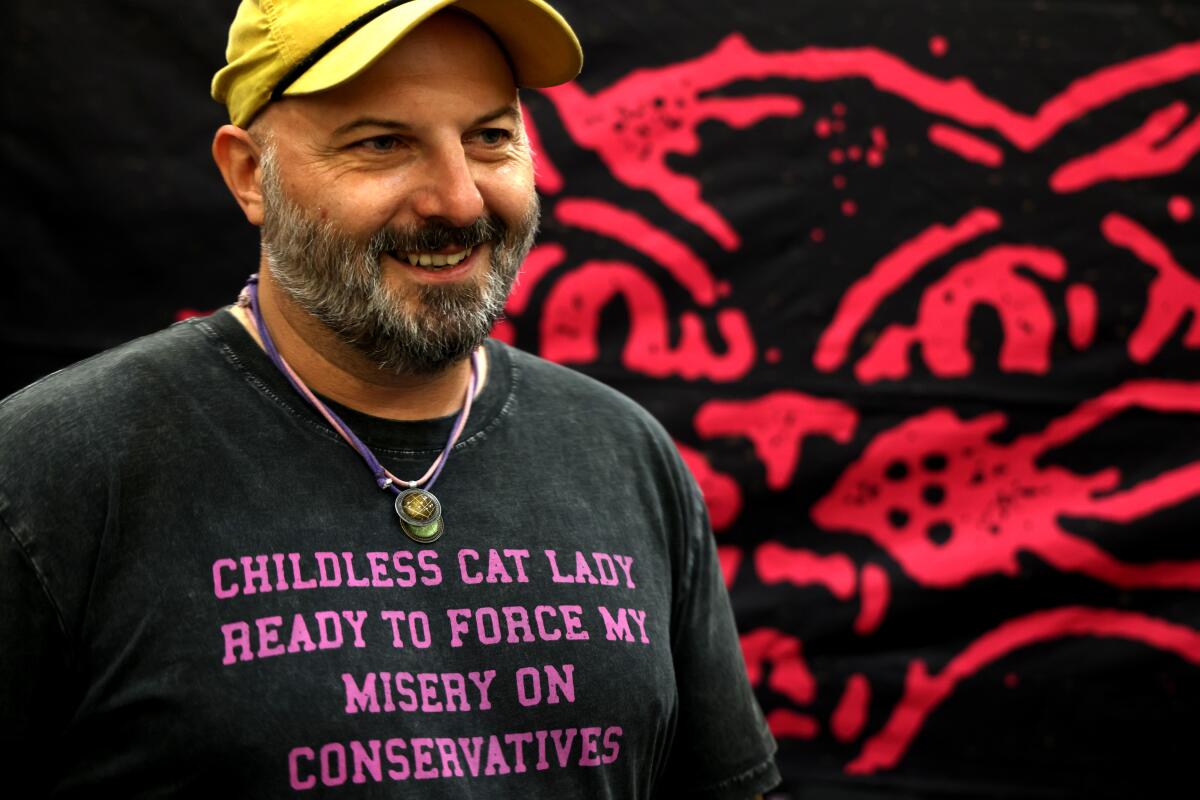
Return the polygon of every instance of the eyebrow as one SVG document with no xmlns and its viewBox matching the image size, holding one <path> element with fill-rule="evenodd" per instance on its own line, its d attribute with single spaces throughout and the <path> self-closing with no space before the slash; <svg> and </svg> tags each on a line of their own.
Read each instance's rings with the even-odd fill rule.
<svg viewBox="0 0 1200 800">
<path fill-rule="evenodd" d="M 378 128 L 391 131 L 407 132 L 412 130 L 412 126 L 402 121 L 377 117 L 361 117 L 334 129 L 332 136 L 339 137 L 363 128 Z M 505 116 L 520 117 L 520 111 L 518 106 L 514 101 L 484 114 L 472 120 L 468 127 L 473 127 L 491 122 Z"/>
</svg>

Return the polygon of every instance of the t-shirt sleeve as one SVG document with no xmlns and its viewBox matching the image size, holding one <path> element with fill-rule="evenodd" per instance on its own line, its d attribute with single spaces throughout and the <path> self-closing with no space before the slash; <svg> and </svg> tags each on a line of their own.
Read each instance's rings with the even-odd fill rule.
<svg viewBox="0 0 1200 800">
<path fill-rule="evenodd" d="M 66 719 L 68 687 L 66 638 L 57 612 L 24 548 L 4 521 L 0 520 L 0 684 L 0 746 L 8 763 L 19 766 L 27 781 L 41 784 L 37 789 L 46 791 L 55 772 L 50 762 Z"/>
<path fill-rule="evenodd" d="M 776 746 L 750 686 L 739 644 L 733 615 L 717 558 L 715 544 L 702 498 L 689 475 L 682 481 L 686 532 L 683 577 L 672 626 L 672 646 L 679 696 L 679 710 L 675 739 L 663 774 L 657 784 L 657 796 L 682 796 L 699 800 L 739 800 L 751 798 L 779 784 L 780 777 L 773 759 Z"/>
</svg>

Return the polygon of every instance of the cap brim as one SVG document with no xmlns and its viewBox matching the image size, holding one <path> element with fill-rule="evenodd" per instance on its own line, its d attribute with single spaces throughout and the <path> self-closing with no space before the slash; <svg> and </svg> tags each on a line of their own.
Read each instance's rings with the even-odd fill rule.
<svg viewBox="0 0 1200 800">
<path fill-rule="evenodd" d="M 368 67 L 412 30 L 443 8 L 453 6 L 476 17 L 491 30 L 507 52 L 514 69 L 516 85 L 526 87 L 547 87 L 571 81 L 582 68 L 582 49 L 568 23 L 552 8 L 540 0 L 411 0 L 381 14 L 365 24 L 325 54 L 283 90 L 282 95 L 308 94 L 329 89 L 351 79 Z"/>
</svg>

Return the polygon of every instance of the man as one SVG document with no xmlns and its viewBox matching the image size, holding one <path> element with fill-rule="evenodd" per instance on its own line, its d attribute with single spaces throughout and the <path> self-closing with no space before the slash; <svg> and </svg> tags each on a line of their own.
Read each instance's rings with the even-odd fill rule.
<svg viewBox="0 0 1200 800">
<path fill-rule="evenodd" d="M 212 86 L 233 119 L 213 139 L 216 164 L 249 221 L 263 229 L 259 272 L 238 306 L 117 348 L 31 386 L 0 405 L 0 575 L 5 753 L 45 790 L 64 795 L 274 797 L 310 792 L 351 797 L 751 797 L 777 782 L 772 741 L 748 687 L 701 499 L 663 430 L 633 403 L 592 381 L 486 338 L 535 232 L 538 210 L 516 87 L 569 81 L 582 63 L 578 42 L 558 13 L 534 0 L 418 0 L 384 3 L 245 0 L 231 29 L 229 61 Z"/>
</svg>

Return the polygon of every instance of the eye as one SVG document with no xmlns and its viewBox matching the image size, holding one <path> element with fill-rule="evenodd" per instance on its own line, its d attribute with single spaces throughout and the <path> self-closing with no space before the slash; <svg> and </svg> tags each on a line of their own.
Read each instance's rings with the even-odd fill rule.
<svg viewBox="0 0 1200 800">
<path fill-rule="evenodd" d="M 488 146 L 496 146 L 504 144 L 512 139 L 512 134 L 509 130 L 502 128 L 485 128 L 478 132 L 477 137 L 482 143 Z"/>
<path fill-rule="evenodd" d="M 367 150 L 371 152 L 384 153 L 393 151 L 398 148 L 400 143 L 396 136 L 389 135 L 383 135 L 359 141 L 356 146 Z"/>
</svg>

